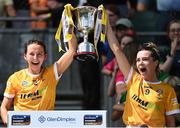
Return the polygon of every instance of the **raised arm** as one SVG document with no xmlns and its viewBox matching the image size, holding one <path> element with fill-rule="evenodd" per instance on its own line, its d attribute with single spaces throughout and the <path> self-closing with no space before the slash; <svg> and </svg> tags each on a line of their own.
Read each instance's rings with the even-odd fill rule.
<svg viewBox="0 0 180 128">
<path fill-rule="evenodd" d="M 127 79 L 130 69 L 131 66 L 130 65 L 127 59 L 122 51 L 120 47 L 120 45 L 116 37 L 115 38 L 115 34 L 113 32 L 111 27 L 109 23 L 108 22 L 107 29 L 107 36 L 108 42 L 110 46 L 110 47 L 112 50 L 117 60 L 118 65 L 120 70 L 121 70 L 123 74 L 125 79 Z"/>
<path fill-rule="evenodd" d="M 171 46 L 170 55 L 167 55 L 166 60 L 163 64 L 160 64 L 160 69 L 166 72 L 169 72 L 171 69 L 173 63 L 174 57 L 175 56 L 178 43 L 178 38 L 176 38 L 171 42 Z"/>
<path fill-rule="evenodd" d="M 69 50 L 63 54 L 59 60 L 57 61 L 57 65 L 58 75 L 60 75 L 69 67 L 72 62 L 77 49 L 77 40 L 75 35 L 73 33 L 72 39 L 68 42 L 69 48 Z"/>
<path fill-rule="evenodd" d="M 4 98 L 1 105 L 1 116 L 2 120 L 5 125 L 7 124 L 7 113 L 8 111 L 11 107 L 13 99 L 12 99 L 5 97 Z"/>
</svg>

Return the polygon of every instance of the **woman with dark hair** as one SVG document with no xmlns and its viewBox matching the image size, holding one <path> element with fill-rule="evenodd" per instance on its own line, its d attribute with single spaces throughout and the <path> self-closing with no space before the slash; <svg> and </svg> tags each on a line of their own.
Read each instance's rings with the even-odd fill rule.
<svg viewBox="0 0 180 128">
<path fill-rule="evenodd" d="M 7 113 L 13 103 L 15 112 L 16 111 L 29 110 L 52 110 L 54 109 L 56 93 L 56 87 L 62 75 L 72 62 L 77 48 L 77 41 L 75 36 L 73 35 L 71 40 L 68 42 L 69 46 L 69 50 L 65 53 L 53 64 L 47 67 L 43 66 L 47 58 L 47 54 L 45 45 L 42 41 L 36 40 L 30 40 L 30 41 L 26 43 L 24 53 L 24 58 L 27 63 L 27 68 L 25 68 L 12 74 L 8 79 L 6 89 L 4 93 L 4 98 L 1 105 L 1 114 L 2 120 L 4 124 L 7 124 Z"/>
<path fill-rule="evenodd" d="M 163 61 L 160 65 L 160 69 L 166 72 L 169 72 L 171 76 L 172 75 L 180 77 L 180 70 L 178 70 L 180 67 L 180 62 L 179 64 L 180 58 L 180 20 L 173 20 L 169 23 L 168 28 L 168 32 L 167 32 L 169 39 L 170 42 L 169 43 L 170 46 L 168 46 L 167 44 L 166 49 L 165 49 L 160 52 L 162 56 L 162 58 L 165 58 L 161 61 Z"/>
<path fill-rule="evenodd" d="M 130 65 L 126 57 L 122 51 L 119 44 L 117 39 L 113 33 L 111 27 L 108 22 L 107 34 L 107 38 L 111 48 L 117 60 L 118 65 L 123 74 L 126 81 L 127 87 L 127 92 L 126 101 L 123 114 L 123 120 L 126 125 L 130 127 L 138 126 L 149 127 L 175 127 L 175 119 L 174 115 L 180 113 L 179 109 L 179 105 L 177 99 L 176 94 L 172 86 L 168 84 L 162 82 L 158 80 L 159 64 L 159 54 L 156 46 L 152 43 L 148 43 L 142 46 L 138 52 L 136 58 L 136 67 L 138 72 Z"/>
</svg>

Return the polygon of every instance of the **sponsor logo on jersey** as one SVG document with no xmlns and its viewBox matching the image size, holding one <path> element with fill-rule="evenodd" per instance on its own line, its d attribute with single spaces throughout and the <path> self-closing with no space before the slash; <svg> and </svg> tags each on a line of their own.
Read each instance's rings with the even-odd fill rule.
<svg viewBox="0 0 180 128">
<path fill-rule="evenodd" d="M 137 103 L 143 107 L 147 107 L 147 106 L 149 102 L 147 102 L 143 100 L 136 95 L 134 94 L 132 97 L 133 100 L 137 102 Z"/>
<path fill-rule="evenodd" d="M 23 81 L 22 84 L 22 86 L 28 86 L 29 84 L 29 82 L 27 81 Z"/>
<path fill-rule="evenodd" d="M 163 94 L 163 90 L 162 89 L 158 89 L 156 92 L 160 95 L 159 96 Z"/>
<path fill-rule="evenodd" d="M 143 100 L 138 96 L 134 94 L 132 97 L 133 100 L 138 103 L 138 106 L 143 109 L 147 111 L 149 109 L 159 110 L 160 108 L 160 107 L 156 105 L 152 102 L 145 101 Z"/>
<path fill-rule="evenodd" d="M 47 89 L 47 86 L 43 88 L 31 93 L 24 93 L 20 94 L 20 99 L 25 99 L 32 98 L 32 100 L 34 100 L 42 97 L 43 92 Z"/>
</svg>

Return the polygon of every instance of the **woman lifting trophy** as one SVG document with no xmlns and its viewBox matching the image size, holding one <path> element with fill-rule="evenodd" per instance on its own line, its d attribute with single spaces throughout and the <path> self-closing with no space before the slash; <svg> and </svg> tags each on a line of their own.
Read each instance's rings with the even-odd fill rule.
<svg viewBox="0 0 180 128">
<path fill-rule="evenodd" d="M 96 59 L 98 60 L 97 44 L 100 36 L 101 42 L 104 42 L 105 38 L 105 28 L 107 21 L 107 15 L 103 6 L 104 5 L 101 5 L 97 8 L 90 6 L 80 6 L 76 8 L 74 8 L 70 5 L 72 4 L 68 4 L 64 6 L 64 10 L 62 14 L 62 18 L 61 19 L 60 24 L 56 33 L 55 38 L 59 46 L 59 50 L 62 51 L 66 52 L 68 50 L 67 41 L 71 39 L 72 35 L 72 29 L 76 28 L 79 33 L 83 36 L 83 41 L 78 44 L 78 47 L 77 52 L 74 58 L 80 61 L 87 61 Z M 89 42 L 88 39 L 88 34 L 93 31 L 94 31 L 94 42 Z M 61 32 L 63 35 L 61 38 Z M 62 28 L 62 32 L 61 31 Z"/>
</svg>

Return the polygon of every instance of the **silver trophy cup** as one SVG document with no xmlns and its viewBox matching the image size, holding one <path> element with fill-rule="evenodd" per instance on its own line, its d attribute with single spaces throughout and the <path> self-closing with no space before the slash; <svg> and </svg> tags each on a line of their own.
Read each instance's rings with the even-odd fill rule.
<svg viewBox="0 0 180 128">
<path fill-rule="evenodd" d="M 78 44 L 78 48 L 77 52 L 75 56 L 75 60 L 76 59 L 80 61 L 87 61 L 97 59 L 97 55 L 96 50 L 94 46 L 94 43 L 88 41 L 88 34 L 92 31 L 94 30 L 95 24 L 96 15 L 97 9 L 95 7 L 89 6 L 79 6 L 81 7 L 77 7 L 74 12 L 75 13 L 75 17 L 76 21 L 75 24 L 77 29 L 83 36 L 83 42 L 82 42 Z"/>
</svg>

